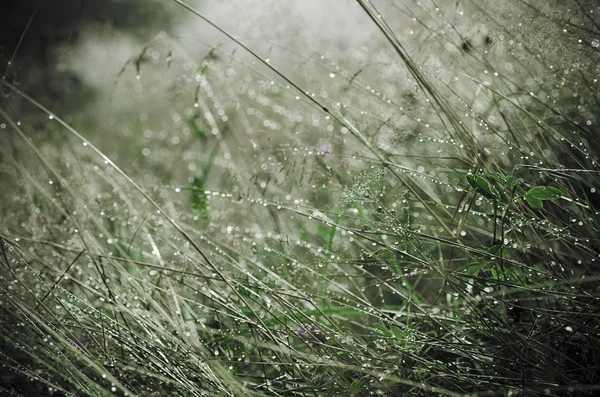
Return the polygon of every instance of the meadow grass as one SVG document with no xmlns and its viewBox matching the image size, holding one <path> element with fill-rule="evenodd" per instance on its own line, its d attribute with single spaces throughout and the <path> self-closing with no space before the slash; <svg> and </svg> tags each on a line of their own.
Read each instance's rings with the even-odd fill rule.
<svg viewBox="0 0 600 397">
<path fill-rule="evenodd" d="M 572 15 L 557 15 L 525 2 L 507 1 L 499 5 L 542 20 L 537 25 L 569 30 L 571 37 L 544 52 L 544 37 L 528 41 L 523 32 L 474 1 L 466 9 L 487 20 L 487 28 L 468 31 L 460 23 L 460 6 L 427 2 L 353 2 L 377 35 L 370 49 L 350 49 L 339 58 L 318 48 L 303 53 L 288 45 L 234 36 L 188 3 L 176 0 L 185 12 L 221 32 L 224 42 L 208 45 L 198 57 L 186 44 L 188 39 L 162 33 L 139 48 L 114 76 L 115 114 L 64 116 L 9 80 L 2 87 L 11 94 L 0 105 L 1 160 L 0 299 L 0 391 L 11 396 L 55 395 L 76 396 L 592 396 L 600 391 L 600 357 L 598 267 L 599 201 L 597 59 L 598 9 L 573 1 Z"/>
</svg>

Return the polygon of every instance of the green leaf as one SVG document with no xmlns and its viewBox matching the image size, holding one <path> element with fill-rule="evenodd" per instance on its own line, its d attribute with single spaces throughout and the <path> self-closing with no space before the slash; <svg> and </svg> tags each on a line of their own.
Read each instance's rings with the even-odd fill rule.
<svg viewBox="0 0 600 397">
<path fill-rule="evenodd" d="M 390 338 L 394 336 L 392 332 L 386 328 L 383 324 L 378 324 L 377 327 L 385 337 L 390 337 Z"/>
<path fill-rule="evenodd" d="M 500 244 L 496 244 L 487 249 L 487 252 L 490 254 L 498 256 L 500 255 L 502 250 L 504 247 L 504 246 L 501 242 Z"/>
<path fill-rule="evenodd" d="M 505 280 L 505 276 L 504 274 L 498 265 L 494 265 L 490 270 L 491 270 L 491 274 L 493 279 L 501 281 L 501 280 Z"/>
<path fill-rule="evenodd" d="M 469 276 L 476 275 L 485 267 L 486 267 L 487 263 L 483 262 L 484 263 L 476 263 L 469 265 L 464 268 L 464 271 L 465 275 Z"/>
<path fill-rule="evenodd" d="M 479 193 L 489 198 L 496 199 L 497 195 L 493 187 L 487 177 L 479 175 L 467 174 L 466 178 L 469 185 L 473 187 L 477 193 Z"/>
<path fill-rule="evenodd" d="M 558 198 L 562 196 L 561 190 L 555 188 L 544 186 L 539 186 L 533 188 L 526 192 L 525 197 L 526 200 L 531 207 L 535 209 L 543 209 L 543 201 Z"/>
<path fill-rule="evenodd" d="M 410 335 L 410 332 L 408 331 L 402 330 L 399 328 L 395 326 L 393 326 L 392 325 L 391 330 L 397 340 L 402 340 L 406 338 Z"/>
<path fill-rule="evenodd" d="M 526 197 L 527 196 L 533 197 L 540 200 L 548 200 L 558 198 L 562 196 L 561 190 L 555 188 L 544 186 L 539 186 L 531 189 L 526 193 Z"/>
<path fill-rule="evenodd" d="M 507 187 L 513 187 L 517 185 L 518 183 L 518 179 L 511 175 L 507 175 L 505 178 L 505 182 Z"/>
<path fill-rule="evenodd" d="M 470 174 L 470 173 L 466 175 L 467 182 L 468 182 L 470 186 L 476 189 L 477 187 L 476 181 L 476 177 L 474 174 Z"/>
<path fill-rule="evenodd" d="M 482 177 L 484 177 L 491 181 L 493 184 L 494 182 L 492 181 L 500 182 L 498 183 L 503 183 L 504 181 L 500 175 L 492 173 L 487 173 L 482 175 Z"/>
<path fill-rule="evenodd" d="M 534 209 L 543 209 L 543 201 L 535 197 L 528 194 L 526 194 L 525 197 L 526 200 L 529 205 Z"/>
<path fill-rule="evenodd" d="M 524 279 L 525 275 L 523 271 L 518 266 L 514 266 L 509 269 L 511 279 Z"/>
</svg>

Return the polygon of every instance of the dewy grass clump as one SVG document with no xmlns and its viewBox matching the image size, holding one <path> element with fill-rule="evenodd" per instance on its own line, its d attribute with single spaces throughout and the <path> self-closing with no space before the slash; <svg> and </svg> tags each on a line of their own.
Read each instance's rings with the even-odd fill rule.
<svg viewBox="0 0 600 397">
<path fill-rule="evenodd" d="M 3 79 L 0 106 L 0 211 L 0 333 L 1 393 L 12 396 L 594 396 L 600 391 L 600 356 L 598 268 L 600 226 L 598 52 L 600 5 L 593 2 L 474 1 L 460 2 L 402 1 L 269 2 L 239 1 L 207 5 L 178 1 L 157 3 L 171 22 L 130 34 L 95 21 L 52 50 L 55 67 L 27 66 L 28 41 L 46 5 L 34 12 L 17 46 L 5 48 L 11 61 Z M 132 5 L 131 15 L 146 15 L 148 4 Z M 92 18 L 83 6 L 81 19 Z"/>
</svg>

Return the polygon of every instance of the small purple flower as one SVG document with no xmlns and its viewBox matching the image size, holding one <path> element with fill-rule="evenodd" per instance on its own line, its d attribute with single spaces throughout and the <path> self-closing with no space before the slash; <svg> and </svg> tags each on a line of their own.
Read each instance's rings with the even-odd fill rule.
<svg viewBox="0 0 600 397">
<path fill-rule="evenodd" d="M 316 153 L 322 155 L 327 158 L 330 159 L 334 157 L 333 150 L 333 146 L 328 142 L 320 142 L 314 149 Z"/>
<path fill-rule="evenodd" d="M 316 324 L 314 317 L 312 318 L 313 322 L 311 323 L 301 323 L 298 329 L 297 334 L 299 338 L 305 341 L 317 341 L 324 342 L 325 338 L 324 334 Z"/>
<path fill-rule="evenodd" d="M 91 341 L 90 339 L 87 335 L 83 335 L 71 340 L 70 339 L 71 344 L 77 348 L 78 350 L 82 351 L 89 346 Z"/>
</svg>

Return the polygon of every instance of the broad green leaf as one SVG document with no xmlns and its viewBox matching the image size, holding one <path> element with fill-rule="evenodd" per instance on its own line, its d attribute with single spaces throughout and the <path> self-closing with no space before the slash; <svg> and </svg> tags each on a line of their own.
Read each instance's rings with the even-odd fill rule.
<svg viewBox="0 0 600 397">
<path fill-rule="evenodd" d="M 501 252 L 504 246 L 503 244 L 496 244 L 487 249 L 487 252 L 490 254 L 498 256 Z"/>
<path fill-rule="evenodd" d="M 486 178 L 490 181 L 495 181 L 501 183 L 505 182 L 504 181 L 502 177 L 500 175 L 492 173 L 485 173 L 487 174 L 483 174 L 482 177 Z"/>
<path fill-rule="evenodd" d="M 543 201 L 558 198 L 562 196 L 561 190 L 555 188 L 544 186 L 539 186 L 533 188 L 526 192 L 525 197 L 526 200 L 531 207 L 535 209 L 543 209 Z"/>
<path fill-rule="evenodd" d="M 530 206 L 531 207 L 535 209 L 543 209 L 543 202 L 542 200 L 528 194 L 527 195 L 526 193 L 525 198 L 527 202 Z"/>
<path fill-rule="evenodd" d="M 391 329 L 392 333 L 393 333 L 396 339 L 400 340 L 404 339 L 409 336 L 410 332 L 408 331 L 402 330 L 399 328 L 395 326 L 392 326 Z"/>
<path fill-rule="evenodd" d="M 507 175 L 505 178 L 505 182 L 507 187 L 513 187 L 517 185 L 518 183 L 518 179 L 511 175 Z"/>
<path fill-rule="evenodd" d="M 467 174 L 466 177 L 467 181 L 472 188 L 477 189 L 478 185 L 477 186 L 476 179 L 477 177 L 473 174 Z"/>
<path fill-rule="evenodd" d="M 386 328 L 383 324 L 378 324 L 377 327 L 385 337 L 392 337 L 394 336 L 392 332 Z"/>
<path fill-rule="evenodd" d="M 497 196 L 493 187 L 490 182 L 486 177 L 479 175 L 467 174 L 466 178 L 469 185 L 473 187 L 477 192 L 489 198 L 495 199 Z"/>
<path fill-rule="evenodd" d="M 525 194 L 528 196 L 533 197 L 540 200 L 548 200 L 558 198 L 562 196 L 561 190 L 555 188 L 544 186 L 539 186 L 531 189 Z"/>
<path fill-rule="evenodd" d="M 475 275 L 480 271 L 486 266 L 486 263 L 476 263 L 471 265 L 470 265 L 465 268 L 465 274 L 468 275 Z"/>
<path fill-rule="evenodd" d="M 491 270 L 491 274 L 493 279 L 498 280 L 504 280 L 505 278 L 505 276 L 501 269 L 496 265 L 495 265 L 489 270 Z"/>
</svg>

